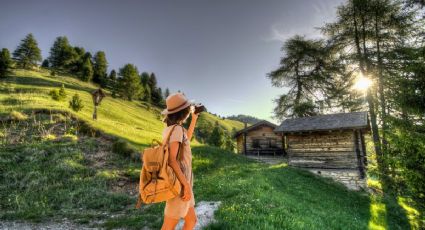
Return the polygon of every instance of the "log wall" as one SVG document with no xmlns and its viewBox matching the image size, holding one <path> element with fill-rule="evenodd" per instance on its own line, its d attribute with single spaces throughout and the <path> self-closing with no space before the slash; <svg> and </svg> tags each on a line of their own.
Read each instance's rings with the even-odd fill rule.
<svg viewBox="0 0 425 230">
<path fill-rule="evenodd" d="M 273 128 L 268 126 L 262 126 L 257 129 L 248 131 L 246 134 L 246 139 L 247 153 L 256 153 L 259 149 L 264 152 L 268 152 L 272 153 L 275 150 L 280 153 L 283 149 L 282 144 L 282 136 L 275 133 Z M 244 134 L 242 134 L 237 137 L 237 145 L 238 153 L 244 153 Z M 259 146 L 261 148 L 256 148 L 253 146 L 255 140 L 258 140 Z M 270 139 L 274 147 L 269 147 L 269 141 Z"/>
<path fill-rule="evenodd" d="M 364 136 L 360 130 L 348 130 L 344 131 L 308 133 L 292 134 L 287 134 L 286 136 L 288 159 L 288 164 L 297 167 L 304 168 L 318 175 L 331 178 L 343 184 L 350 189 L 358 190 L 361 188 L 366 188 L 365 170 L 366 160 L 366 155 L 364 143 Z"/>
</svg>

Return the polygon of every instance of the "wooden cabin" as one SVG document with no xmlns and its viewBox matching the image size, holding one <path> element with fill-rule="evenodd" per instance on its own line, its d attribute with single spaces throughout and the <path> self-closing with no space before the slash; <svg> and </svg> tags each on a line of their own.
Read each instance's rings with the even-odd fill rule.
<svg viewBox="0 0 425 230">
<path fill-rule="evenodd" d="M 263 120 L 249 126 L 245 123 L 245 128 L 235 133 L 234 137 L 237 141 L 237 152 L 242 154 L 249 155 L 283 155 L 282 136 L 275 132 L 274 129 L 278 126 L 274 124 L 265 120 Z"/>
<path fill-rule="evenodd" d="M 370 131 L 367 112 L 353 112 L 298 118 L 284 120 L 280 126 L 274 130 L 283 136 L 283 145 L 288 158 L 288 164 L 292 166 L 303 168 L 320 175 L 331 177 L 343 183 L 348 187 L 353 189 L 357 189 L 365 186 L 365 171 L 367 163 L 364 134 Z"/>
</svg>

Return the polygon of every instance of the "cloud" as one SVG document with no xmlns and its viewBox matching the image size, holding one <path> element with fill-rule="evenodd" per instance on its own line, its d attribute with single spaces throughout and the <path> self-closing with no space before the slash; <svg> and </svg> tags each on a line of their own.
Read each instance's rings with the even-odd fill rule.
<svg viewBox="0 0 425 230">
<path fill-rule="evenodd" d="M 268 42 L 272 42 L 277 41 L 283 42 L 292 37 L 296 35 L 307 36 L 305 37 L 310 38 L 314 39 L 317 38 L 321 38 L 322 36 L 318 30 L 313 27 L 309 28 L 302 27 L 296 28 L 287 28 L 289 27 L 282 28 L 278 28 L 278 24 L 275 24 L 271 26 L 271 34 L 267 37 L 262 40 L 264 40 Z"/>
<path fill-rule="evenodd" d="M 276 41 L 283 42 L 293 36 L 297 35 L 306 36 L 307 38 L 314 39 L 323 38 L 323 36 L 320 32 L 318 28 L 322 26 L 327 22 L 333 21 L 335 19 L 336 11 L 336 6 L 340 5 L 345 0 L 316 0 L 309 6 L 312 8 L 305 8 L 306 12 L 300 12 L 296 17 L 298 18 L 289 18 L 294 23 L 287 24 L 284 19 L 283 22 L 277 22 L 271 25 L 269 35 L 262 39 L 267 42 L 274 42 Z"/>
</svg>

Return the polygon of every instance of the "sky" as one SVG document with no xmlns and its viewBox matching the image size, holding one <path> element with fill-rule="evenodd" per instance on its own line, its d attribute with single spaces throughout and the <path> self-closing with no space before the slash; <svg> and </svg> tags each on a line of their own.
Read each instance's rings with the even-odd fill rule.
<svg viewBox="0 0 425 230">
<path fill-rule="evenodd" d="M 280 58 L 285 54 L 280 50 L 284 41 L 294 35 L 303 35 L 309 38 L 317 38 L 321 36 L 317 28 L 335 20 L 336 7 L 342 4 L 344 0 L 192 0 L 155 0 L 149 1 L 137 0 L 75 0 L 71 1 L 51 0 L 26 1 L 20 0 L 0 0 L 0 48 L 7 48 L 12 52 L 27 33 L 33 33 L 42 51 L 43 58 L 47 58 L 51 47 L 56 37 L 67 36 L 72 46 L 80 46 L 93 53 L 100 50 L 105 52 L 109 65 L 108 70 L 118 69 L 127 63 L 135 64 L 140 72 L 154 72 L 158 81 L 158 86 L 164 89 L 168 87 L 172 93 L 181 90 L 188 98 L 205 105 L 208 111 L 223 116 L 242 114 L 253 116 L 279 124 L 277 120 L 272 118 L 275 105 L 273 100 L 288 89 L 273 87 L 266 74 L 279 67 Z"/>
</svg>

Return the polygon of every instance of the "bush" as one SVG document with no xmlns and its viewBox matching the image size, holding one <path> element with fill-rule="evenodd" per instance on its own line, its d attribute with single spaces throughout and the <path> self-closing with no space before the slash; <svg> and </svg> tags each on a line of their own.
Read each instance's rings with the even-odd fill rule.
<svg viewBox="0 0 425 230">
<path fill-rule="evenodd" d="M 65 100 L 67 95 L 63 84 L 62 83 L 62 87 L 58 90 L 59 89 L 54 89 L 49 92 L 49 94 L 52 98 L 54 100 L 59 101 L 63 101 Z"/>
<path fill-rule="evenodd" d="M 63 83 L 59 91 L 59 95 L 61 99 L 66 99 L 67 95 L 66 91 L 65 90 L 64 84 Z"/>
<path fill-rule="evenodd" d="M 121 155 L 125 157 L 131 158 L 138 151 L 131 146 L 125 141 L 121 139 L 119 139 L 115 141 L 114 142 L 112 146 L 112 151 L 117 154 Z"/>
<path fill-rule="evenodd" d="M 84 106 L 83 107 L 82 101 L 79 96 L 78 94 L 75 94 L 69 102 L 69 106 L 73 111 L 77 112 L 81 111 Z"/>
</svg>

